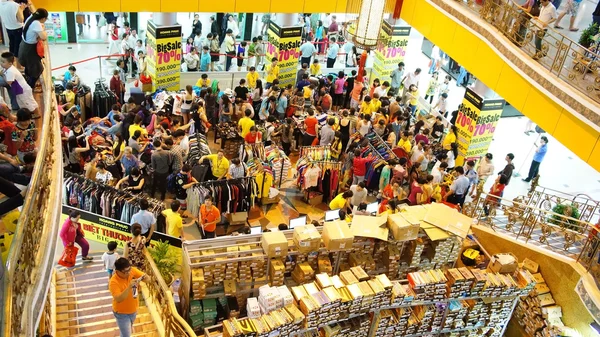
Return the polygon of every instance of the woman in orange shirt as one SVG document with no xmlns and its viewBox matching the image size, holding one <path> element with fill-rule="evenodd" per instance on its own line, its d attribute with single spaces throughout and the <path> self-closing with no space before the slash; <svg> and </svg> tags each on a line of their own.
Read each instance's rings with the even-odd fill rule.
<svg viewBox="0 0 600 337">
<path fill-rule="evenodd" d="M 303 136 L 303 140 L 302 145 L 305 146 L 311 146 L 314 140 L 317 136 L 317 129 L 318 121 L 314 114 L 315 114 L 314 110 L 310 109 L 308 111 L 309 118 L 308 116 L 304 121 L 305 132 Z"/>
</svg>

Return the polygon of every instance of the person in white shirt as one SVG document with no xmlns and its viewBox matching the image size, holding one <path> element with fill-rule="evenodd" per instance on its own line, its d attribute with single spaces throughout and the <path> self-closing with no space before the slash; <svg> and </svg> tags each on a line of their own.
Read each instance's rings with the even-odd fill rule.
<svg viewBox="0 0 600 337">
<path fill-rule="evenodd" d="M 374 93 L 377 93 L 380 99 L 381 98 L 386 97 L 390 86 L 390 84 L 388 81 L 384 81 L 380 87 L 375 88 Z"/>
<path fill-rule="evenodd" d="M 225 40 L 224 38 L 225 51 L 227 55 L 226 60 L 226 64 L 225 71 L 229 71 L 231 67 L 232 60 L 235 55 L 235 41 L 232 29 L 228 29 L 227 28 Z"/>
<path fill-rule="evenodd" d="M 198 67 L 200 61 L 197 49 L 193 47 L 190 53 L 186 54 L 184 57 L 184 59 L 186 63 L 188 72 L 198 71 Z"/>
<path fill-rule="evenodd" d="M 123 33 L 122 35 L 122 39 L 120 45 L 120 53 L 123 54 L 127 54 L 129 49 L 128 36 L 130 36 L 126 33 Z"/>
<path fill-rule="evenodd" d="M 401 84 L 405 85 L 404 86 L 402 97 L 407 97 L 406 93 L 407 93 L 408 89 L 413 84 L 418 88 L 420 77 L 421 70 L 420 68 L 416 68 L 414 72 L 409 72 L 404 78 L 401 83 Z"/>
<path fill-rule="evenodd" d="M 439 97 L 438 101 L 432 109 L 434 109 L 432 110 L 438 109 L 439 114 L 440 114 L 445 117 L 443 118 L 448 118 L 447 111 L 447 100 L 448 94 L 444 93 Z"/>
<path fill-rule="evenodd" d="M 114 272 L 114 267 L 115 261 L 119 259 L 120 255 L 116 252 L 117 246 L 118 248 L 117 242 L 113 241 L 109 241 L 107 245 L 108 251 L 106 252 L 102 255 L 102 259 L 104 266 L 104 267 L 108 274 L 109 282 Z"/>
<path fill-rule="evenodd" d="M 368 191 L 367 191 L 365 183 L 361 181 L 357 185 L 353 185 L 349 188 L 351 192 L 352 190 L 353 194 L 351 201 L 351 205 L 353 206 L 357 206 L 361 203 L 367 202 L 366 201 Z"/>
<path fill-rule="evenodd" d="M 550 24 L 556 21 L 558 17 L 556 7 L 548 0 L 541 0 L 540 13 L 538 17 L 534 19 L 534 23 L 539 29 L 535 36 L 535 41 L 536 53 L 532 59 L 537 60 L 545 56 L 546 52 L 542 52 L 542 42 Z"/>
<path fill-rule="evenodd" d="M 435 184 L 439 184 L 443 182 L 446 172 L 445 172 L 448 166 L 449 165 L 445 162 L 441 162 L 439 166 L 434 166 L 431 172 L 431 173 L 434 178 L 432 182 Z"/>
<path fill-rule="evenodd" d="M 238 25 L 233 15 L 230 15 L 227 24 L 227 29 L 231 29 L 232 30 L 232 34 L 234 38 L 238 36 L 239 34 L 239 30 Z"/>
<path fill-rule="evenodd" d="M 139 37 L 136 30 L 132 30 L 128 38 L 128 43 L 129 49 L 135 50 L 137 46 L 137 42 L 139 39 Z"/>
<path fill-rule="evenodd" d="M 493 157 L 492 153 L 487 153 L 482 159 L 479 163 L 477 170 L 476 170 L 480 181 L 482 180 L 485 182 L 487 178 L 493 174 L 495 169 L 492 161 Z"/>
<path fill-rule="evenodd" d="M 18 55 L 19 50 L 19 46 L 22 40 L 22 35 L 24 16 L 22 11 L 30 5 L 26 4 L 19 4 L 12 0 L 0 2 L 0 17 L 3 24 L 6 29 L 9 41 L 9 51 L 14 55 Z"/>
</svg>

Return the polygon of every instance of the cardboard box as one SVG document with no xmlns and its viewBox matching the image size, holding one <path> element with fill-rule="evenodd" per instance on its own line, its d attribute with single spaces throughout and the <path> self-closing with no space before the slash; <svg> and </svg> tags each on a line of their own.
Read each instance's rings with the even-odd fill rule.
<svg viewBox="0 0 600 337">
<path fill-rule="evenodd" d="M 305 193 L 304 198 L 305 196 L 305 201 L 309 204 L 313 206 L 319 205 L 319 204 L 323 203 L 323 194 L 314 192 L 309 192 L 311 193 Z"/>
<path fill-rule="evenodd" d="M 499 254 L 492 256 L 491 261 L 488 267 L 492 272 L 497 273 L 513 273 L 517 269 L 518 265 L 516 257 L 511 254 Z M 501 261 L 505 259 L 509 260 L 511 262 Z"/>
<path fill-rule="evenodd" d="M 266 233 L 262 233 L 261 245 L 265 254 L 269 257 L 279 257 L 286 256 L 288 252 L 288 242 L 285 236 L 282 232 L 268 232 Z"/>
<path fill-rule="evenodd" d="M 387 224 L 395 240 L 400 241 L 407 241 L 415 239 L 418 237 L 419 230 L 420 226 L 420 222 L 413 217 L 407 214 L 405 217 L 402 213 L 396 213 L 388 216 Z"/>
<path fill-rule="evenodd" d="M 330 251 L 335 251 L 351 249 L 354 237 L 348 225 L 345 221 L 326 222 L 323 227 L 322 238 L 326 248 Z"/>
<path fill-rule="evenodd" d="M 387 215 L 383 216 L 375 217 L 369 216 L 355 215 L 352 220 L 351 227 L 352 235 L 358 237 L 365 237 L 377 239 L 387 241 L 388 237 L 389 231 L 387 227 Z"/>
<path fill-rule="evenodd" d="M 321 240 L 321 236 L 319 232 L 313 224 L 309 224 L 302 226 L 298 226 L 294 228 L 293 236 L 293 240 L 296 247 L 300 252 L 304 253 L 309 252 L 316 251 L 320 248 Z"/>
<path fill-rule="evenodd" d="M 279 203 L 280 199 L 279 195 L 276 195 L 276 196 L 272 198 L 266 197 L 262 197 L 261 200 L 261 204 L 264 205 L 275 204 Z"/>
<path fill-rule="evenodd" d="M 523 267 L 533 274 L 538 273 L 539 269 L 539 264 L 527 258 L 525 258 L 522 263 L 523 263 Z"/>
<path fill-rule="evenodd" d="M 232 213 L 228 214 L 230 225 L 242 225 L 246 224 L 247 221 L 249 216 L 248 212 L 235 212 L 237 213 Z"/>
</svg>

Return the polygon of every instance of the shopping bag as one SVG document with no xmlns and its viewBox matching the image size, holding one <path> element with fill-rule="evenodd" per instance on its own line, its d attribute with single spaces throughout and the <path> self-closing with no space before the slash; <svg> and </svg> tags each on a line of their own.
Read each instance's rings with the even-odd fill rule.
<svg viewBox="0 0 600 337">
<path fill-rule="evenodd" d="M 76 246 L 72 245 L 70 246 L 66 246 L 61 257 L 58 262 L 59 265 L 69 268 L 74 266 L 76 261 L 76 257 L 79 249 Z"/>
</svg>

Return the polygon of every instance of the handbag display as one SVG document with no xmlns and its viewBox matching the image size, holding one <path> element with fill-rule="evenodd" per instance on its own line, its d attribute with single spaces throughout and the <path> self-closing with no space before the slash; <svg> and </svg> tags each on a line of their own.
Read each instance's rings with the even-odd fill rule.
<svg viewBox="0 0 600 337">
<path fill-rule="evenodd" d="M 75 264 L 77 255 L 79 250 L 76 246 L 72 245 L 70 246 L 66 246 L 61 257 L 58 262 L 59 265 L 69 268 L 73 267 Z"/>
</svg>

